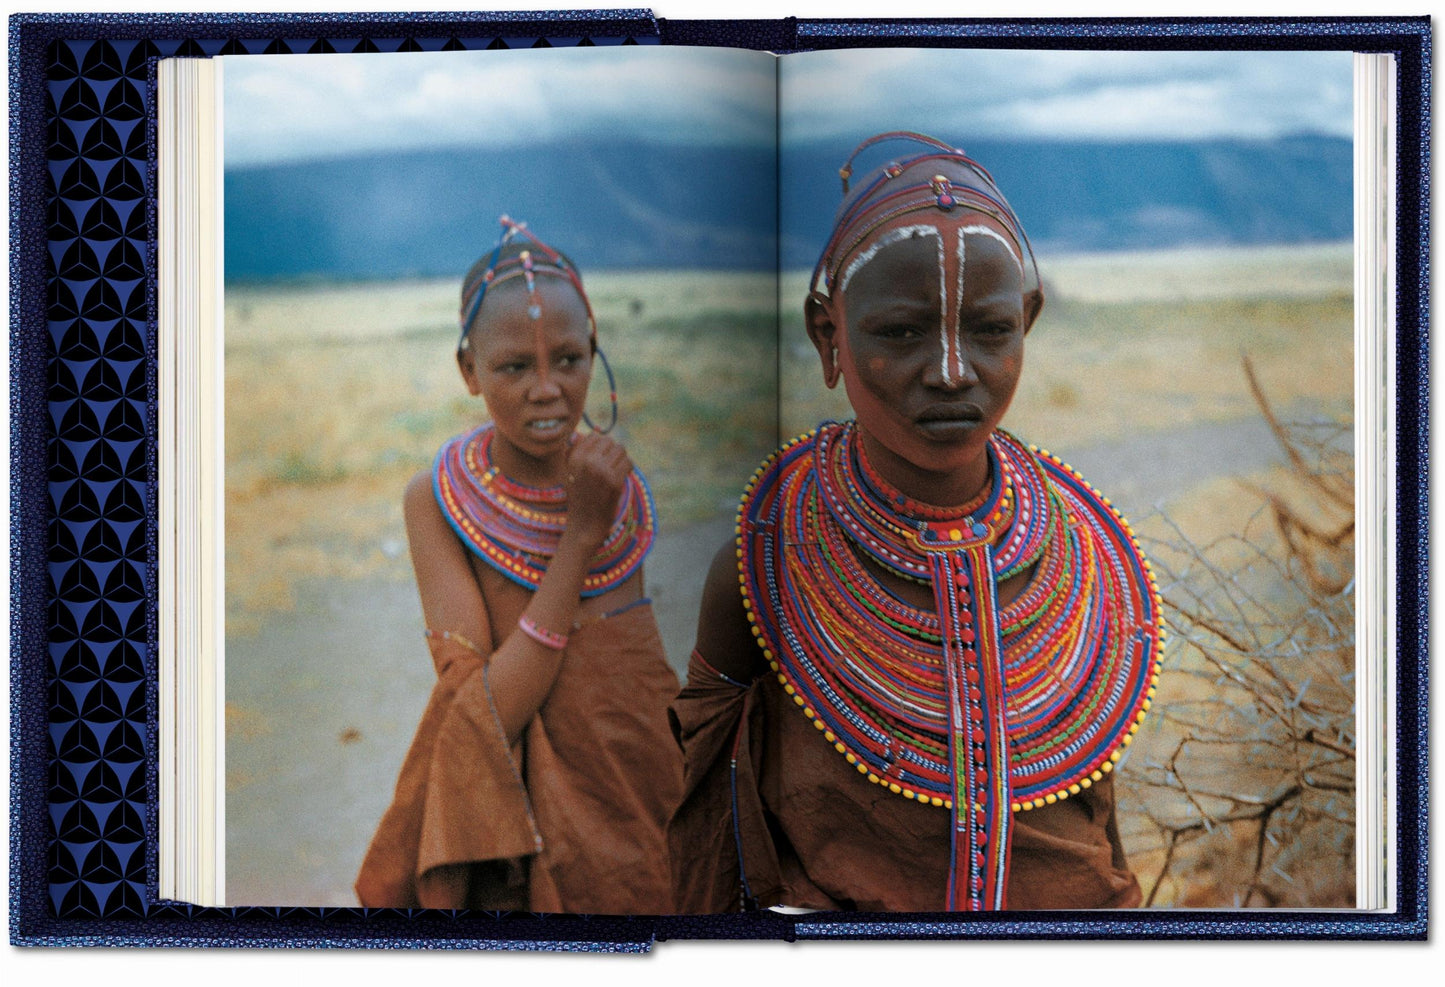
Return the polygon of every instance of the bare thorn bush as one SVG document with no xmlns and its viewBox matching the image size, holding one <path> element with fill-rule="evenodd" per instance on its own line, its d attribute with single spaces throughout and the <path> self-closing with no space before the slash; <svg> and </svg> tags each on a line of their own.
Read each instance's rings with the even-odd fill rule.
<svg viewBox="0 0 1445 987">
<path fill-rule="evenodd" d="M 1143 538 L 1163 592 L 1169 640 L 1151 719 L 1133 747 L 1128 769 L 1119 775 L 1131 856 L 1142 881 L 1146 905 L 1205 907 L 1351 907 L 1354 903 L 1355 732 L 1354 677 L 1354 469 L 1350 424 L 1330 421 L 1282 422 L 1270 406 L 1246 357 L 1243 368 L 1255 401 L 1287 454 L 1288 471 L 1265 485 L 1241 483 L 1241 495 L 1256 498 L 1261 505 L 1244 529 L 1207 544 L 1194 544 L 1170 518 L 1161 517 L 1163 537 Z"/>
</svg>

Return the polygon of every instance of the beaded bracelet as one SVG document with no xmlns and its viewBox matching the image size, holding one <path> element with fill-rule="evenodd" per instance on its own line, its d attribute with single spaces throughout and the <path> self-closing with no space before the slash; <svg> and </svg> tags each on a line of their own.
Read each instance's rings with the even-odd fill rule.
<svg viewBox="0 0 1445 987">
<path fill-rule="evenodd" d="M 643 596 L 616 608 L 599 614 L 592 614 L 578 618 L 571 625 L 570 632 L 575 634 L 590 625 L 622 615 L 628 611 L 641 606 L 649 605 L 653 602 L 650 597 Z"/>
<path fill-rule="evenodd" d="M 467 650 L 479 655 L 483 654 L 479 647 L 470 640 L 461 634 L 447 630 L 436 631 L 430 628 L 424 628 L 423 635 L 427 638 L 438 638 L 444 641 L 454 642 Z"/>
<path fill-rule="evenodd" d="M 536 642 L 547 648 L 559 651 L 564 650 L 568 642 L 567 636 L 540 627 L 527 616 L 523 615 L 519 619 L 518 626 L 521 631 Z"/>
</svg>

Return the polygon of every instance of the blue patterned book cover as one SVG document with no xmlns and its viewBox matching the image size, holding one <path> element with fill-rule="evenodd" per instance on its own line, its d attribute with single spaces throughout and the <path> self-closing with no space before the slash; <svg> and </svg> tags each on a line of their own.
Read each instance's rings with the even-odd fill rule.
<svg viewBox="0 0 1445 987">
<path fill-rule="evenodd" d="M 658 938 L 1425 938 L 1427 307 L 1430 23 L 1426 20 L 671 21 L 625 10 L 483 15 L 15 15 L 11 20 L 12 943 L 648 950 Z M 641 916 L 495 900 L 442 910 L 399 899 L 362 907 L 352 887 L 432 688 L 399 491 L 447 437 L 471 427 L 451 353 L 460 275 L 494 238 L 498 214 L 514 213 L 585 269 L 598 340 L 615 348 L 612 404 L 663 519 L 647 582 L 668 661 L 685 679 L 706 556 L 729 539 L 742 482 L 780 441 L 849 412 L 843 388 L 823 392 L 801 324 L 809 277 L 838 200 L 837 167 L 865 132 L 941 128 L 989 166 L 1027 225 L 1056 339 L 1110 334 L 1132 356 L 1138 393 L 1170 392 L 1181 411 L 1150 445 L 1108 385 L 1075 371 L 1094 357 L 1077 341 L 1035 357 L 1008 426 L 1039 436 L 1112 494 L 1186 587 L 1205 569 L 1234 609 L 1243 563 L 1225 553 L 1180 556 L 1160 525 L 1198 520 L 1187 546 L 1250 520 L 1211 450 L 1229 448 L 1233 470 L 1298 533 L 1273 465 L 1282 420 L 1350 419 L 1351 51 L 1396 54 L 1396 637 L 1396 909 L 1354 912 L 1353 777 L 1329 774 L 1353 748 L 1353 692 L 1291 673 L 1251 698 L 1286 727 L 1210 721 L 1221 686 L 1201 700 L 1184 690 L 1141 731 L 1116 787 L 1141 910 L 946 913 L 939 907 Z M 225 57 L 227 448 L 226 908 L 165 900 L 157 884 L 157 59 Z M 1260 745 L 1314 750 L 1302 782 L 1265 771 L 1233 802 L 1210 786 L 1231 763 L 1190 763 L 1179 737 L 1220 750 L 1256 728 Z M 1241 664 L 1216 663 L 1219 681 L 1275 652 L 1234 639 L 1269 622 L 1255 613 L 1233 630 L 1165 593 L 1167 603 L 1234 647 Z M 1192 380 L 1160 384 L 1179 352 L 1229 319 L 1241 327 L 1194 356 Z M 994 115 L 956 112 L 914 84 L 922 77 L 975 95 Z M 807 52 L 782 67 L 783 86 L 814 95 L 774 114 L 770 51 Z M 1310 598 L 1344 594 L 1324 555 L 1303 555 Z M 1187 619 L 1175 616 L 1164 670 L 1187 679 Z M 1294 440 L 1325 457 L 1343 440 L 1314 433 Z M 1120 123 L 1118 90 L 1132 93 L 1139 119 Z M 1143 457 L 1162 464 L 1149 481 L 1127 465 Z M 746 841 L 734 833 L 748 906 Z M 595 388 L 586 410 L 608 417 Z M 1354 675 L 1352 649 L 1334 679 Z M 1046 167 L 1054 187 L 1027 181 Z"/>
</svg>

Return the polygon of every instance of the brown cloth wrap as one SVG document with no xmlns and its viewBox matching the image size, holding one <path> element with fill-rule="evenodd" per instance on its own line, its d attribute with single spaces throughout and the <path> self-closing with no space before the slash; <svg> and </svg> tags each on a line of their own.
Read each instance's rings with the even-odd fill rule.
<svg viewBox="0 0 1445 987">
<path fill-rule="evenodd" d="M 949 811 L 911 801 L 867 781 L 832 748 L 771 677 L 765 675 L 746 689 L 727 682 L 693 656 L 687 684 L 670 710 L 674 732 L 685 754 L 684 798 L 669 827 L 677 908 L 682 913 L 735 911 L 744 905 L 738 865 L 741 854 L 749 893 L 760 908 L 780 904 L 807 908 L 926 912 L 943 911 L 949 862 Z M 1140 887 L 1127 864 L 1117 833 L 1110 777 L 1078 795 L 1051 806 L 1015 815 L 1006 899 L 1008 909 L 1135 908 L 1141 901 Z M 731 775 L 736 761 L 736 813 Z"/>
<path fill-rule="evenodd" d="M 677 689 L 650 605 L 644 602 L 574 631 L 551 693 L 518 742 L 510 751 L 488 694 L 485 658 L 452 644 L 399 775 L 393 801 L 374 836 L 354 886 L 365 907 L 461 907 L 603 914 L 665 914 L 673 911 L 665 833 L 666 819 L 680 797 L 680 767 L 664 710 Z M 489 571 L 479 575 L 492 614 L 520 613 L 530 592 Z M 494 649 L 515 625 L 492 621 Z"/>
</svg>

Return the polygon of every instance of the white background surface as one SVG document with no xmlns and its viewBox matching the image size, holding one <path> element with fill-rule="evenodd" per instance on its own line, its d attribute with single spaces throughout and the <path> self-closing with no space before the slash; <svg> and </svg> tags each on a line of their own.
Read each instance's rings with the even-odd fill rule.
<svg viewBox="0 0 1445 987">
<path fill-rule="evenodd" d="M 1262 984 L 1290 987 L 1429 983 L 1439 977 L 1440 954 L 1434 945 L 1317 943 L 861 943 L 759 944 L 676 942 L 663 944 L 646 957 L 354 951 L 37 949 L 0 948 L 0 978 L 6 985 L 218 985 L 309 983 L 353 987 L 387 984 L 496 983 L 516 987 L 557 983 L 636 987 L 653 984 L 824 987 L 858 984 L 964 987 L 1065 982 L 1074 987 L 1120 987 L 1141 982 L 1174 986 Z M 928 0 L 784 0 L 775 4 L 754 0 L 655 0 L 652 10 L 662 18 L 773 17 L 1146 16 L 1281 16 L 1438 14 L 1436 3 L 1342 4 L 1331 0 L 1230 2 L 1177 9 L 1146 2 L 1069 3 L 1021 0 L 1002 6 Z M 236 0 L 206 5 L 230 10 L 279 11 L 331 9 L 388 11 L 411 5 L 401 2 L 304 3 Z M 134 9 L 137 4 L 0 0 L 4 13 L 39 10 L 92 11 Z M 538 9 L 546 2 L 422 0 L 413 6 L 437 9 Z M 197 9 L 194 3 L 145 4 L 148 11 Z M 8 603 L 8 563 L 0 567 L 0 592 Z M 8 673 L 0 684 L 0 698 L 8 708 Z M 0 372 L 8 390 L 8 348 Z M 1441 414 L 1435 408 L 1432 433 L 1440 434 Z M 8 757 L 0 770 L 8 794 Z M 636 4 L 591 1 L 600 6 L 647 6 Z M 0 865 L 8 891 L 8 857 Z M 589 7 L 588 0 L 571 0 L 570 7 Z M 1445 622 L 1445 613 L 1436 610 L 1435 627 Z M 1431 599 L 1437 599 L 1439 562 Z M 0 496 L 8 508 L 8 484 Z M 8 811 L 0 827 L 8 833 Z M 0 455 L 8 465 L 8 444 Z"/>
</svg>

